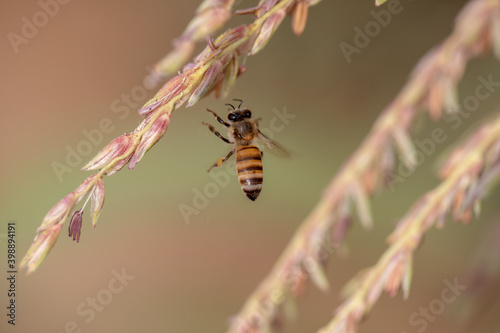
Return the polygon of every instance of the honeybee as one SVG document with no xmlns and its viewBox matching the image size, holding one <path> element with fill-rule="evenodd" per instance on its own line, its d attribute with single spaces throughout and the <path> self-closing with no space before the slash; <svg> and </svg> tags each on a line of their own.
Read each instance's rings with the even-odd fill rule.
<svg viewBox="0 0 500 333">
<path fill-rule="evenodd" d="M 213 114 L 218 122 L 228 128 L 228 138 L 223 137 L 212 125 L 204 122 L 202 124 L 207 126 L 218 138 L 227 143 L 233 145 L 233 149 L 223 158 L 219 158 L 208 170 L 209 173 L 214 167 L 219 167 L 236 152 L 236 168 L 241 188 L 248 198 L 253 201 L 257 199 L 262 189 L 263 177 L 262 153 L 256 144 L 258 142 L 279 155 L 286 157 L 291 156 L 287 151 L 262 133 L 257 126 L 260 119 L 251 120 L 252 112 L 247 108 L 241 108 L 243 101 L 238 99 L 234 99 L 240 103 L 236 109 L 232 104 L 226 104 L 233 109 L 227 114 L 228 124 L 213 111 L 209 109 L 206 110 Z"/>
</svg>

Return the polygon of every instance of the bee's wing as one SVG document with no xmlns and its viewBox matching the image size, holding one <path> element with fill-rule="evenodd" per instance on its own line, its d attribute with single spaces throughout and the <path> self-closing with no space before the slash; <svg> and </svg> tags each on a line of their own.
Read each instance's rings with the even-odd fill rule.
<svg viewBox="0 0 500 333">
<path fill-rule="evenodd" d="M 266 136 L 259 130 L 257 134 L 257 138 L 259 142 L 260 143 L 266 148 L 270 150 L 273 154 L 275 154 L 280 157 L 289 157 L 291 156 L 289 152 L 284 148 Z"/>
</svg>

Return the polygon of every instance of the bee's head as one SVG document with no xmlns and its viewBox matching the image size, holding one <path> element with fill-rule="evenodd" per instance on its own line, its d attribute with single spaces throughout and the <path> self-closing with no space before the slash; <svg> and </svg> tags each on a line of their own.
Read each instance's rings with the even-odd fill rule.
<svg viewBox="0 0 500 333">
<path fill-rule="evenodd" d="M 244 119 L 248 119 L 251 118 L 251 111 L 248 109 L 236 109 L 228 113 L 227 118 L 230 122 L 233 122 Z"/>
</svg>

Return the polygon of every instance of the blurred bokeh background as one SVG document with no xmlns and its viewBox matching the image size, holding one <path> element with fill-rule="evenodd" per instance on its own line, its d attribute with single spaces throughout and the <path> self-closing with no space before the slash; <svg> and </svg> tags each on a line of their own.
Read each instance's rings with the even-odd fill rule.
<svg viewBox="0 0 500 333">
<path fill-rule="evenodd" d="M 323 188 L 362 140 L 381 110 L 394 98 L 419 59 L 450 33 L 454 19 L 466 1 L 450 0 L 400 0 L 401 11 L 348 63 L 339 46 L 342 41 L 353 45 L 354 29 L 373 20 L 374 1 L 324 1 L 310 9 L 306 30 L 300 38 L 292 33 L 288 17 L 263 51 L 247 60 L 247 72 L 239 78 L 230 98 L 241 98 L 267 128 L 278 110 L 293 115 L 273 137 L 293 152 L 293 158 L 288 160 L 265 155 L 265 186 L 256 203 L 245 198 L 233 173 L 229 185 L 215 187 L 217 193 L 186 220 L 179 207 L 194 207 L 195 193 L 216 182 L 205 170 L 228 148 L 202 125 L 201 121 L 215 122 L 205 109 L 210 108 L 224 114 L 226 101 L 209 96 L 192 107 L 176 111 L 165 136 L 132 171 L 127 169 L 105 179 L 106 201 L 96 229 L 92 229 L 86 212 L 80 244 L 69 240 L 64 229 L 56 245 L 36 273 L 28 277 L 18 273 L 17 318 L 16 327 L 6 324 L 6 222 L 16 220 L 18 260 L 25 254 L 45 213 L 61 198 L 73 190 L 91 173 L 78 170 L 110 140 L 136 127 L 141 119 L 135 111 L 161 87 L 145 89 L 143 83 L 154 63 L 171 50 L 171 41 L 181 33 L 198 6 L 198 1 L 70 1 L 15 52 L 7 36 L 12 32 L 20 35 L 23 25 L 42 9 L 37 1 L 0 1 L 1 54 L 0 103 L 2 109 L 0 199 L 1 332 L 224 332 L 228 318 L 237 313 L 245 300 L 267 274 L 297 228 L 321 196 Z M 340 304 L 339 291 L 355 273 L 375 263 L 386 247 L 385 239 L 398 220 L 423 193 L 437 184 L 436 170 L 443 153 L 481 121 L 499 109 L 500 93 L 496 92 L 455 131 L 449 123 L 433 122 L 424 114 L 413 132 L 417 139 L 428 138 L 433 128 L 442 128 L 449 138 L 417 170 L 393 191 L 382 192 L 372 200 L 376 226 L 370 231 L 363 230 L 356 221 L 347 238 L 348 256 L 331 258 L 327 267 L 332 290 L 325 295 L 311 285 L 298 303 L 299 317 L 284 327 L 284 332 L 314 332 L 328 322 L 334 309 Z M 383 296 L 359 331 L 363 332 L 415 332 L 423 327 L 409 324 L 410 316 L 440 297 L 446 282 L 461 276 L 493 224 L 498 220 L 499 189 L 495 189 L 484 202 L 481 218 L 468 226 L 449 222 L 444 230 L 431 230 L 415 258 L 411 295 L 407 301 Z M 460 99 L 474 93 L 478 76 L 500 78 L 499 62 L 490 55 L 471 61 L 459 88 Z M 464 294 L 426 325 L 425 332 L 451 332 L 467 298 Z M 498 324 L 499 302 L 485 303 L 475 324 L 476 332 L 490 332 Z M 115 274 L 123 271 L 132 278 L 119 292 L 111 293 Z M 88 133 L 96 133 L 103 118 L 112 124 L 110 130 L 94 137 L 96 144 L 86 145 Z M 498 282 L 489 289 L 490 302 L 500 297 Z M 224 29 L 252 20 L 248 17 L 236 17 Z M 53 168 L 56 162 L 68 166 L 67 172 L 57 175 Z M 257 1 L 239 1 L 238 9 L 254 6 Z M 70 150 L 80 150 L 79 158 L 68 157 Z M 125 97 L 136 96 L 127 103 Z"/>
</svg>

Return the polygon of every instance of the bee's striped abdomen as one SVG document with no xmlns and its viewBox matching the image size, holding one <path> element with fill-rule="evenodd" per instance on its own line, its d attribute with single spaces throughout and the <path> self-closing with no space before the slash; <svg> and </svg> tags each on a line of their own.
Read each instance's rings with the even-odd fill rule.
<svg viewBox="0 0 500 333">
<path fill-rule="evenodd" d="M 249 199 L 253 201 L 258 197 L 262 189 L 263 175 L 263 169 L 260 150 L 255 146 L 239 146 L 236 150 L 236 166 L 241 187 Z"/>
</svg>

